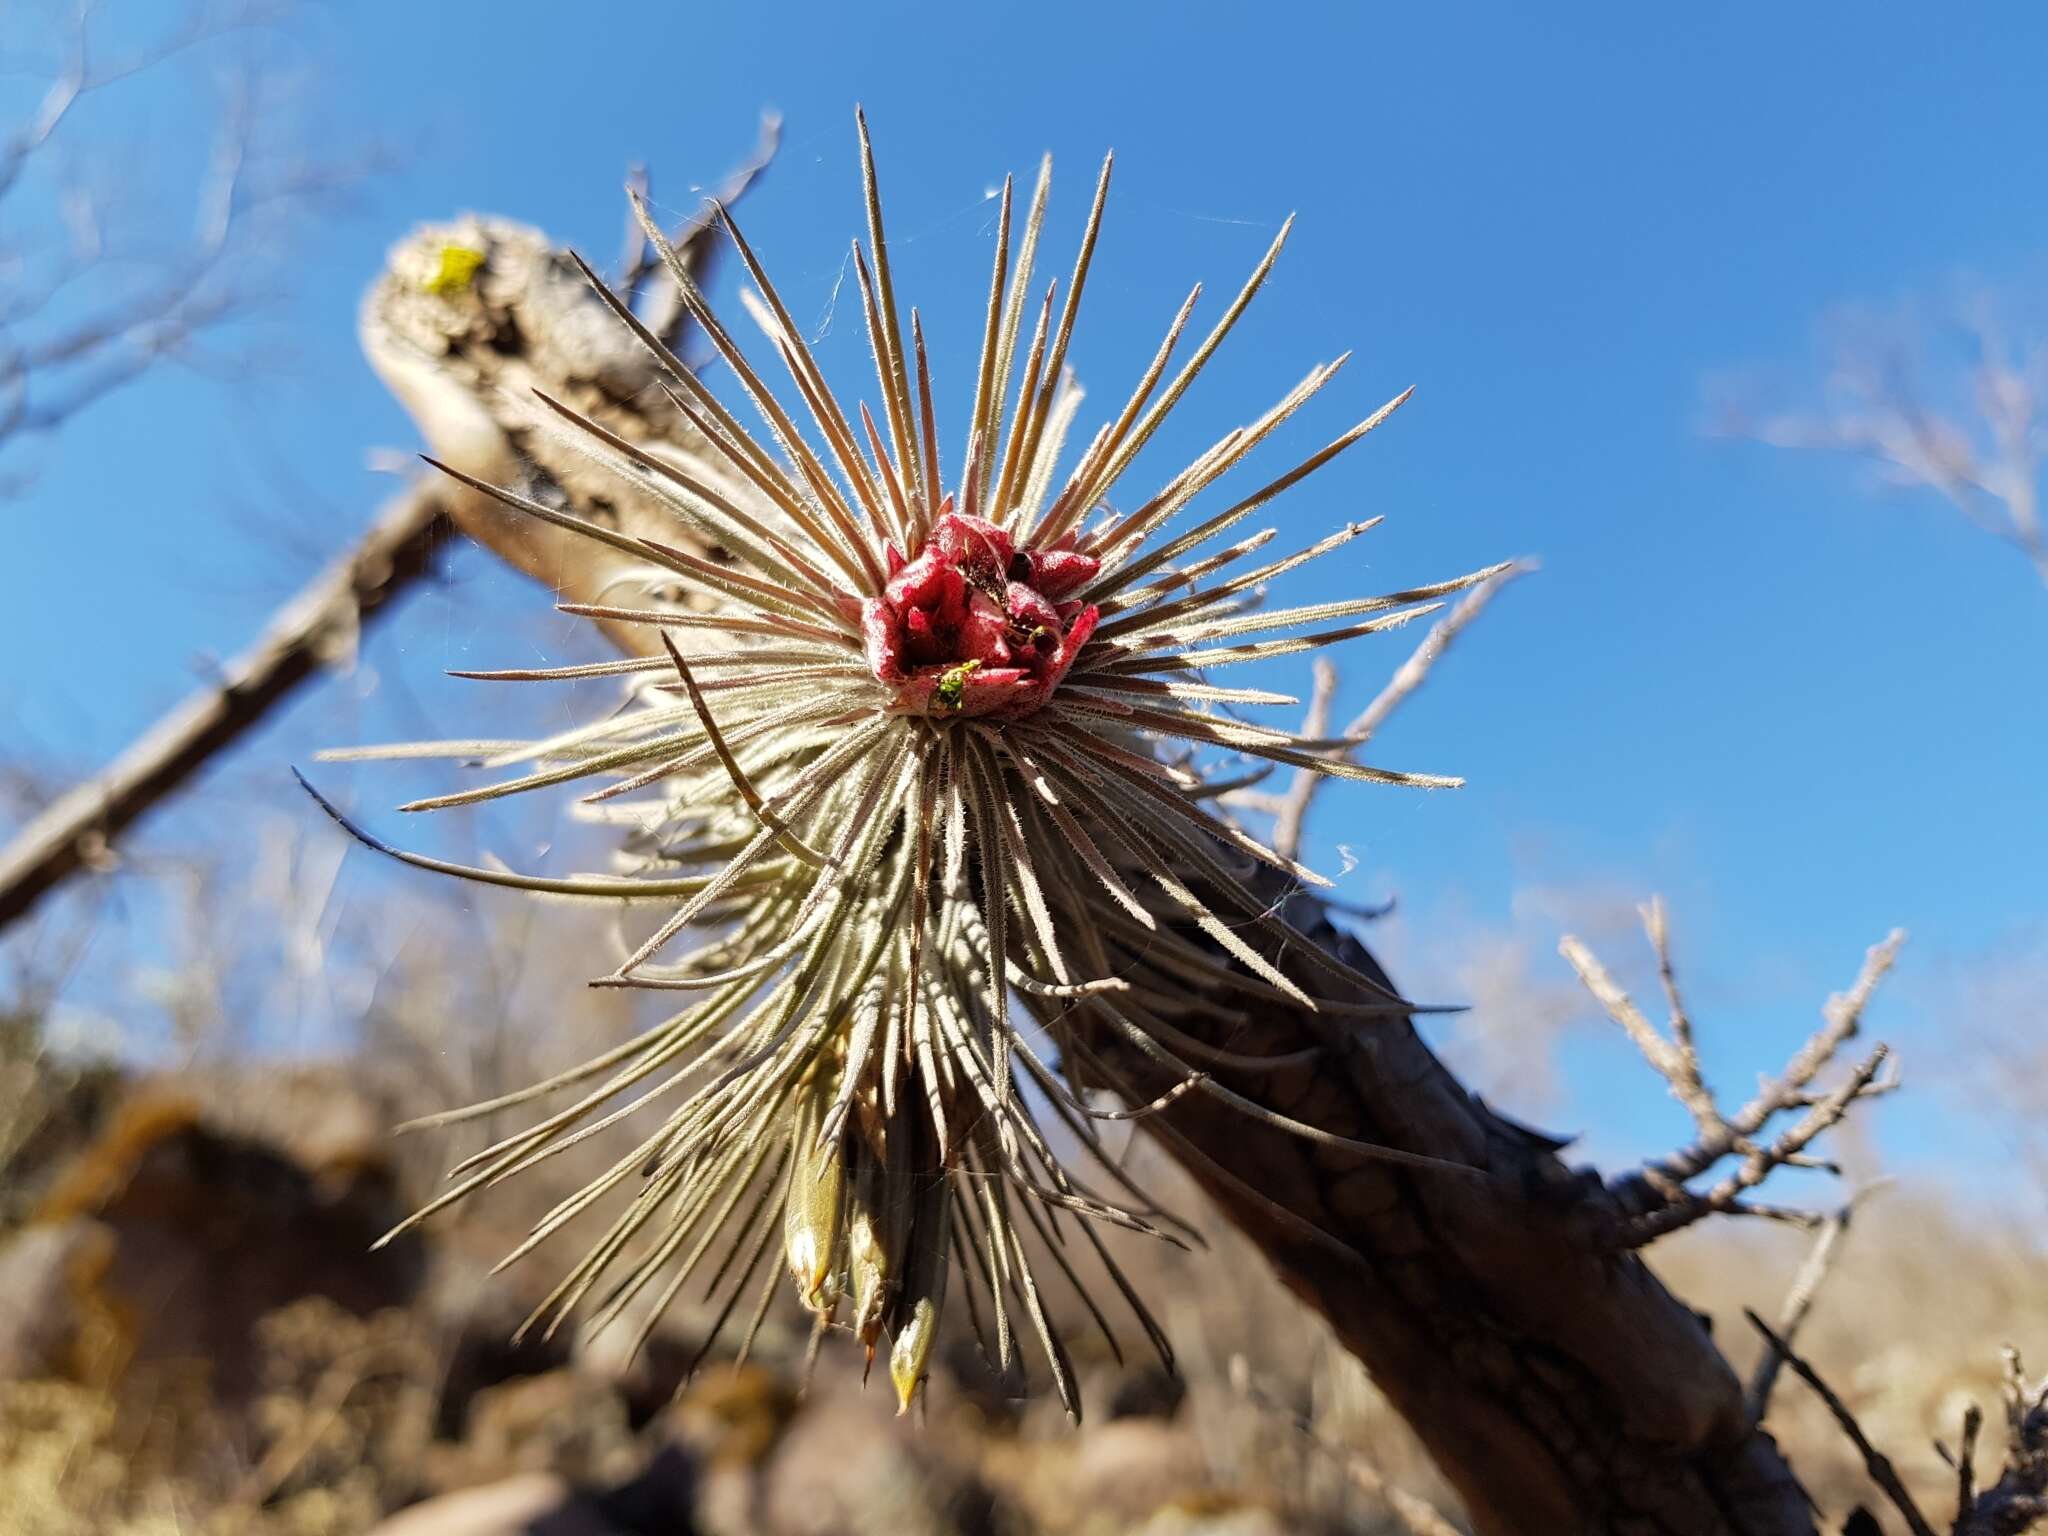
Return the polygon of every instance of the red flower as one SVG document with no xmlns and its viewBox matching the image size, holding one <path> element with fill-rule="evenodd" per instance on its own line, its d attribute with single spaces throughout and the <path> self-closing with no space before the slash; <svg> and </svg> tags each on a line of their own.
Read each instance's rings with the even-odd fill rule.
<svg viewBox="0 0 2048 1536">
<path fill-rule="evenodd" d="M 1056 602 L 1098 574 L 1099 560 L 1071 549 L 1071 534 L 1047 551 L 1017 550 L 1009 532 L 977 517 L 948 511 L 938 519 L 923 550 L 906 563 L 892 546 L 889 563 L 894 571 L 880 596 L 863 602 L 862 627 L 866 659 L 876 678 L 897 688 L 896 712 L 913 714 L 1021 717 L 1039 708 L 1066 674 L 1100 620 L 1097 606 Z"/>
</svg>

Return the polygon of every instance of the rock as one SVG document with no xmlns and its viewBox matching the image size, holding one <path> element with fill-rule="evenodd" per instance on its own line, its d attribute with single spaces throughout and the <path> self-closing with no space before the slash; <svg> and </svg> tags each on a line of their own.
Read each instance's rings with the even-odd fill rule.
<svg viewBox="0 0 2048 1536">
<path fill-rule="evenodd" d="M 1134 1536 L 1289 1536 L 1296 1529 L 1264 1506 L 1245 1503 L 1224 1495 L 1176 1501 L 1135 1527 L 1109 1527 L 1121 1531 L 1128 1528 Z"/>
<path fill-rule="evenodd" d="M 692 1504 L 700 1528 L 712 1533 L 753 1536 L 762 1529 L 759 1517 L 765 1466 L 798 1408 L 790 1385 L 758 1364 L 734 1367 L 720 1363 L 705 1370 L 682 1391 L 665 1415 L 661 1426 L 678 1452 L 690 1458 L 697 1470 Z"/>
<path fill-rule="evenodd" d="M 32 1215 L 53 1172 L 90 1140 L 100 1120 L 121 1094 L 120 1068 L 102 1057 L 54 1048 L 47 1038 L 43 1019 L 31 1013 L 12 1012 L 0 1005 L 0 1121 L 0 1230 L 20 1225 Z"/>
<path fill-rule="evenodd" d="M 968 1461 L 947 1459 L 948 1437 L 907 1417 L 896 1418 L 889 1391 L 860 1392 L 857 1376 L 836 1375 L 828 1383 L 822 1372 L 801 1412 L 786 1431 L 763 1470 L 759 1518 L 746 1529 L 771 1531 L 780 1536 L 958 1536 L 992 1529 L 993 1500 Z"/>
<path fill-rule="evenodd" d="M 730 1367 L 721 1364 L 708 1369 L 682 1392 L 668 1416 L 669 1433 L 702 1460 L 715 1465 L 757 1466 L 765 1461 L 798 1410 L 798 1400 L 790 1385 L 760 1365 Z"/>
<path fill-rule="evenodd" d="M 1171 1420 L 1178 1411 L 1187 1393 L 1186 1383 L 1178 1374 L 1154 1362 L 1144 1366 L 1119 1370 L 1106 1382 L 1107 1414 L 1109 1418 L 1150 1417 Z"/>
<path fill-rule="evenodd" d="M 437 1271 L 424 1309 L 432 1316 L 445 1353 L 440 1376 L 435 1432 L 442 1440 L 459 1440 L 466 1430 L 473 1402 L 483 1391 L 518 1378 L 542 1376 L 569 1365 L 571 1357 L 567 1343 L 537 1328 L 520 1335 L 518 1330 L 531 1308 L 504 1288 L 465 1274 L 454 1275 L 444 1248 L 437 1255 Z"/>
<path fill-rule="evenodd" d="M 425 1501 L 393 1515 L 373 1528 L 370 1536 L 633 1536 L 609 1520 L 594 1501 L 576 1493 L 562 1477 L 545 1473 L 529 1473 Z"/>
<path fill-rule="evenodd" d="M 663 1446 L 635 1479 L 604 1494 L 597 1503 L 612 1522 L 639 1536 L 690 1536 L 704 1527 L 698 1514 L 702 1481 L 699 1468 L 686 1452 L 674 1445 Z"/>
<path fill-rule="evenodd" d="M 459 1444 L 436 1456 L 430 1476 L 434 1486 L 449 1488 L 481 1483 L 509 1472 L 550 1472 L 586 1486 L 622 1483 L 638 1473 L 645 1458 L 629 1427 L 625 1401 L 606 1384 L 566 1369 L 516 1379 L 477 1391 L 470 1403 L 465 1431 Z"/>
<path fill-rule="evenodd" d="M 643 1426 L 669 1408 L 686 1388 L 689 1369 L 700 1353 L 701 1341 L 682 1336 L 665 1324 L 635 1347 L 635 1328 L 615 1322 L 609 1327 L 594 1327 L 587 1320 L 577 1327 L 569 1354 L 576 1369 L 610 1384 L 625 1397 L 635 1427 Z"/>
<path fill-rule="evenodd" d="M 261 1316 L 305 1297 L 321 1295 L 357 1317 L 407 1304 L 417 1292 L 424 1269 L 423 1249 L 409 1237 L 373 1253 L 370 1247 L 400 1215 L 388 1173 L 365 1166 L 321 1180 L 273 1146 L 220 1131 L 181 1095 L 140 1094 L 120 1105 L 96 1140 L 60 1172 L 37 1213 L 36 1228 L 60 1229 L 82 1222 L 105 1233 L 103 1261 L 71 1274 L 76 1306 L 115 1321 L 115 1333 L 92 1368 L 108 1386 L 131 1362 L 207 1361 L 215 1394 L 226 1407 L 244 1403 L 260 1383 L 254 1327 Z"/>
<path fill-rule="evenodd" d="M 1156 1419 L 1132 1417 L 1092 1425 L 1076 1438 L 1067 1476 L 1067 1495 L 1076 1518 L 1092 1529 L 1124 1531 L 1177 1502 L 1197 1501 L 1206 1495 L 1212 1481 L 1208 1461 L 1194 1434 Z"/>
<path fill-rule="evenodd" d="M 275 1147 L 319 1181 L 345 1182 L 359 1170 L 384 1170 L 389 1160 L 392 1115 L 371 1089 L 377 1075 L 373 1066 L 334 1062 L 315 1062 L 292 1065 L 269 1064 L 218 1068 L 203 1076 L 191 1073 L 165 1080 L 164 1091 L 184 1091 L 208 1106 L 208 1121 L 229 1134 Z"/>
</svg>

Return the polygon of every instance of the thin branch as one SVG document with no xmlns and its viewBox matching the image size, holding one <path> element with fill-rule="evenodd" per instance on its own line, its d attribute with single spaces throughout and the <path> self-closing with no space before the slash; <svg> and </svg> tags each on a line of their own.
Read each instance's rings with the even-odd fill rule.
<svg viewBox="0 0 2048 1536">
<path fill-rule="evenodd" d="M 395 498 L 352 552 L 327 570 L 277 612 L 255 645 L 223 668 L 220 683 L 186 699 L 127 748 L 108 768 L 62 795 L 24 826 L 0 853 L 0 930 L 28 912 L 44 894 L 78 869 L 111 867 L 113 837 L 262 719 L 298 684 L 334 660 L 352 655 L 359 628 L 432 567 L 434 555 L 448 529 L 442 501 L 423 487 Z"/>
<path fill-rule="evenodd" d="M 1958 1454 L 1951 1455 L 1939 1441 L 1934 1447 L 1956 1472 L 1957 1502 L 1950 1536 L 2020 1536 L 2048 1517 L 2048 1380 L 2029 1386 L 2017 1350 L 2007 1347 L 2002 1395 L 2007 1431 L 2006 1461 L 1998 1481 L 1979 1493 L 1975 1485 L 1974 1452 L 1984 1416 L 1974 1404 L 1965 1410 Z M 1766 1340 L 1768 1359 L 1782 1360 L 1818 1395 L 1861 1456 L 1868 1475 L 1898 1511 L 1913 1536 L 1934 1536 L 1934 1528 L 1903 1485 L 1892 1463 L 1870 1441 L 1852 1412 L 1809 1362 L 1794 1352 L 1787 1338 L 1775 1332 L 1747 1308 L 1744 1315 Z"/>
<path fill-rule="evenodd" d="M 1779 1334 L 1788 1344 L 1794 1340 L 1809 1315 L 1821 1287 L 1833 1267 L 1857 1206 L 1869 1195 L 1889 1185 L 1889 1179 L 1879 1179 L 1858 1188 L 1846 1202 L 1824 1220 L 1787 1293 L 1780 1313 Z M 1752 1427 L 1762 1423 L 1784 1358 L 1776 1350 L 1767 1350 L 1757 1363 L 1745 1395 L 1746 1419 Z"/>
<path fill-rule="evenodd" d="M 234 83 L 208 163 L 192 192 L 192 234 L 170 250 L 107 243 L 101 211 L 88 191 L 50 175 L 31 175 L 82 98 L 161 65 L 173 56 L 230 32 L 271 26 L 287 8 L 253 1 L 232 7 L 190 5 L 171 33 L 111 67 L 95 60 L 88 5 L 80 7 L 41 103 L 12 135 L 0 134 L 0 198 L 29 191 L 56 204 L 73 233 L 68 251 L 54 241 L 20 259 L 0 303 L 0 451 L 58 431 L 109 394 L 171 360 L 203 366 L 196 344 L 257 312 L 266 274 L 283 248 L 284 213 L 359 180 L 378 157 L 305 165 L 277 148 L 289 138 L 257 105 L 262 78 L 251 74 Z M 123 222 L 158 240 L 171 225 L 145 174 L 136 173 L 120 186 Z M 94 161 L 119 166 L 135 159 L 123 147 L 98 149 Z M 0 497 L 17 491 L 33 477 L 19 470 L 0 478 Z M 234 358 L 237 373 L 248 373 L 263 354 Z M 67 304 L 64 295 L 89 288 L 89 295 Z"/>
<path fill-rule="evenodd" d="M 1510 580 L 1536 568 L 1535 562 L 1522 559 L 1472 589 L 1435 624 L 1371 703 L 1345 730 L 1344 737 L 1353 744 L 1341 755 L 1348 759 L 1373 736 L 1398 707 L 1425 682 L 1431 670 L 1458 635 Z M 1272 846 L 1286 858 L 1298 857 L 1304 823 L 1314 797 L 1325 776 L 1307 769 L 1298 769 L 1284 795 L 1260 797 L 1260 807 L 1273 809 L 1275 824 Z M 1327 728 L 1328 707 L 1334 694 L 1336 674 L 1327 662 L 1316 663 L 1315 690 L 1301 736 L 1321 738 Z"/>
<path fill-rule="evenodd" d="M 1745 1317 L 1763 1336 L 1769 1346 L 1819 1396 L 1858 1451 L 1871 1478 L 1893 1503 L 1913 1536 L 1936 1536 L 1933 1528 L 1902 1483 L 1889 1460 L 1871 1444 L 1852 1412 L 1806 1360 L 1801 1357 L 1753 1311 L 1745 1308 Z"/>
<path fill-rule="evenodd" d="M 1621 1210 L 1617 1245 L 1636 1248 L 1712 1214 L 1758 1215 L 1814 1227 L 1823 1224 L 1815 1214 L 1758 1204 L 1745 1197 L 1779 1167 L 1804 1167 L 1839 1173 L 1834 1165 L 1809 1153 L 1808 1148 L 1859 1102 L 1892 1091 L 1897 1077 L 1880 1075 L 1890 1053 L 1882 1043 L 1852 1067 L 1839 1085 L 1822 1092 L 1810 1086 L 1858 1030 L 1870 997 L 1906 938 L 1898 929 L 1868 951 L 1857 979 L 1848 992 L 1831 997 L 1823 1009 L 1823 1025 L 1799 1048 L 1777 1080 L 1763 1080 L 1755 1097 L 1733 1115 L 1724 1114 L 1703 1079 L 1691 1020 L 1679 992 L 1669 950 L 1668 921 L 1661 901 L 1653 901 L 1642 912 L 1671 1012 L 1668 1035 L 1656 1027 L 1581 940 L 1567 934 L 1558 948 L 1589 992 L 1625 1033 L 1694 1121 L 1698 1136 L 1692 1145 L 1647 1165 L 1614 1188 Z M 1740 1161 L 1707 1191 L 1694 1190 L 1688 1183 L 1731 1156 Z M 1775 1123 L 1783 1126 L 1773 1140 L 1759 1139 Z"/>
<path fill-rule="evenodd" d="M 1271 846 L 1285 858 L 1298 858 L 1305 819 L 1315 791 L 1323 776 L 1307 768 L 1298 768 L 1286 793 L 1279 796 L 1260 797 L 1273 806 L 1274 824 Z M 1329 715 L 1338 680 L 1337 670 L 1327 659 L 1317 658 L 1313 668 L 1313 691 L 1300 733 L 1304 738 L 1319 739 L 1327 734 Z"/>
<path fill-rule="evenodd" d="M 670 239 L 671 246 L 700 286 L 707 280 L 717 247 L 715 206 L 735 206 L 771 164 L 779 148 L 782 122 L 780 115 L 769 110 L 761 115 L 756 143 L 748 158 L 728 174 L 700 211 L 684 222 Z M 675 346 L 689 312 L 636 217 L 630 217 L 616 290 L 636 310 L 650 331 L 671 347 Z M 627 187 L 644 201 L 649 193 L 646 168 L 636 166 L 629 175 Z"/>
<path fill-rule="evenodd" d="M 1900 483 L 1932 490 L 1976 525 L 2020 550 L 2048 584 L 2048 537 L 2040 513 L 2045 428 L 2039 402 L 2048 383 L 2048 344 L 2016 349 L 1985 316 L 1982 302 L 1953 323 L 1976 355 L 1954 378 L 1933 374 L 1913 353 L 1898 323 L 1840 347 L 1829 368 L 1830 406 L 1814 413 L 1788 413 L 1753 422 L 1732 411 L 1722 429 L 1774 446 L 1848 454 L 1875 463 Z M 1930 392 L 1956 404 L 1949 410 L 1929 403 Z M 2009 361 L 2015 349 L 2027 355 L 2027 367 Z"/>
<path fill-rule="evenodd" d="M 206 8 L 193 8 L 182 24 L 153 46 L 110 67 L 93 63 L 89 24 L 93 5 L 80 5 L 64 50 L 65 57 L 29 120 L 0 143 L 0 199 L 15 188 L 30 160 L 47 146 L 82 98 L 149 70 L 198 45 L 227 34 L 269 24 L 277 18 L 274 9 L 254 4 L 221 16 L 210 15 Z"/>
<path fill-rule="evenodd" d="M 2018 1351 L 2008 1347 L 2005 1352 L 2005 1374 L 2002 1393 L 2007 1433 L 2006 1462 L 1998 1480 L 1980 1493 L 1974 1492 L 1970 1455 L 1981 1416 L 1974 1407 L 1965 1414 L 1963 1449 L 1958 1465 L 1959 1501 L 1953 1536 L 2016 1536 L 2048 1517 L 2048 1379 L 2029 1387 Z"/>
</svg>

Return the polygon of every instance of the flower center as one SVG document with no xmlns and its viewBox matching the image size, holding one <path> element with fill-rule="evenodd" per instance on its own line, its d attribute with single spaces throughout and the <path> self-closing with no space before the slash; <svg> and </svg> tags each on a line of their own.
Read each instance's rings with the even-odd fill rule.
<svg viewBox="0 0 2048 1536">
<path fill-rule="evenodd" d="M 862 618 L 866 657 L 876 679 L 895 687 L 899 713 L 1023 716 L 1042 706 L 1097 626 L 1099 609 L 1068 598 L 1098 572 L 1098 560 L 1073 550 L 1071 534 L 1048 550 L 1018 549 L 1008 532 L 982 519 L 949 512 L 939 518 L 922 550 L 907 563 L 890 547 L 891 576 L 881 597 L 864 601 Z"/>
</svg>

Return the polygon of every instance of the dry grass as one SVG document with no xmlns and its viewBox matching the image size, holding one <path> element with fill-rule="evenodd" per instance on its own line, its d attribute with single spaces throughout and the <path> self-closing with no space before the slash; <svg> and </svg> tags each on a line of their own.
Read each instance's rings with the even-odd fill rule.
<svg viewBox="0 0 2048 1536">
<path fill-rule="evenodd" d="M 204 1531 L 222 1536 L 335 1536 L 364 1530 L 415 1492 L 432 1404 L 433 1373 L 417 1320 L 397 1311 L 360 1320 L 316 1299 L 272 1314 L 261 1322 L 269 1381 L 249 1412 L 257 1456 L 246 1453 L 240 1426 L 223 1416 L 205 1382 L 204 1361 L 131 1371 L 111 1390 L 55 1379 L 0 1383 L 0 1501 L 17 1536 L 147 1536 Z"/>
</svg>

